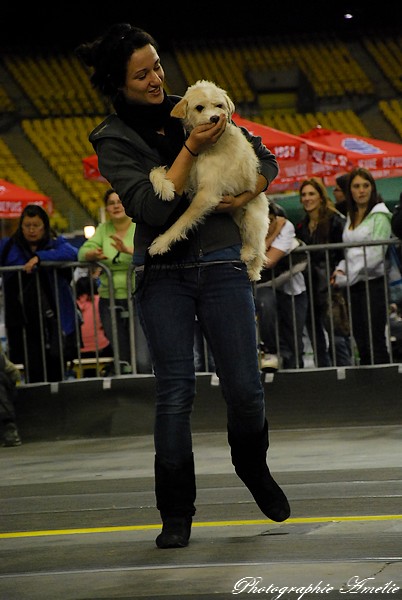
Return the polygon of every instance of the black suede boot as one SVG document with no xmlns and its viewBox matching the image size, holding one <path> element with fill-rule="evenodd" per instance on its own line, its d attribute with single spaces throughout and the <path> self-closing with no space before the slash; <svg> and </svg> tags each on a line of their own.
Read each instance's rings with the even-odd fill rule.
<svg viewBox="0 0 402 600">
<path fill-rule="evenodd" d="M 253 496 L 261 511 L 269 518 L 274 521 L 281 522 L 287 519 L 290 515 L 290 507 L 285 494 L 273 478 L 266 463 L 266 456 L 268 448 L 268 424 L 266 420 L 264 427 L 260 434 L 235 435 L 228 430 L 228 440 L 231 448 L 232 464 L 234 465 L 236 473 L 245 484 Z"/>
<path fill-rule="evenodd" d="M 188 546 L 191 532 L 192 518 L 195 513 L 194 503 L 196 496 L 196 490 L 193 454 L 190 460 L 177 468 L 155 456 L 155 488 L 157 507 L 161 514 L 163 524 L 162 531 L 156 538 L 156 545 L 160 548 L 179 548 Z"/>
</svg>

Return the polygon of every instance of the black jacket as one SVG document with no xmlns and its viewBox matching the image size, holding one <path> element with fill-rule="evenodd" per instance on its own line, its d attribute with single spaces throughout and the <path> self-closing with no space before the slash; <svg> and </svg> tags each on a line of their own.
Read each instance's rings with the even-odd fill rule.
<svg viewBox="0 0 402 600">
<path fill-rule="evenodd" d="M 394 209 L 391 221 L 391 228 L 394 235 L 402 240 L 402 194 L 401 192 L 399 203 Z"/>
<path fill-rule="evenodd" d="M 344 257 L 344 253 L 343 249 L 336 248 L 328 250 L 328 259 L 329 265 L 327 270 L 326 253 L 325 249 L 310 252 L 311 275 L 312 291 L 315 305 L 321 305 L 326 303 L 328 297 L 329 279 L 336 266 Z M 327 240 L 317 240 L 317 230 L 311 233 L 308 226 L 309 220 L 308 215 L 296 226 L 296 236 L 308 245 L 343 243 L 342 235 L 346 222 L 346 218 L 341 214 L 335 212 L 330 216 Z M 310 283 L 307 271 L 305 271 L 306 285 L 310 289 Z"/>
</svg>

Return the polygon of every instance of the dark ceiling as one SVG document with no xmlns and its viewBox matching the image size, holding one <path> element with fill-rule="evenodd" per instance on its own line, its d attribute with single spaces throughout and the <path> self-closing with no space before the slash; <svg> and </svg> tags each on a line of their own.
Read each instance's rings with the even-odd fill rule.
<svg viewBox="0 0 402 600">
<path fill-rule="evenodd" d="M 2 43 L 6 45 L 34 45 L 45 46 L 60 45 L 75 46 L 79 43 L 93 39 L 104 32 L 111 23 L 128 22 L 148 30 L 159 42 L 161 46 L 168 46 L 173 40 L 218 37 L 224 38 L 242 36 L 302 33 L 306 35 L 334 31 L 343 35 L 352 35 L 361 29 L 376 31 L 380 28 L 396 28 L 402 25 L 402 0 L 384 1 L 380 4 L 357 1 L 317 1 L 261 0 L 243 1 L 244 6 L 237 9 L 231 8 L 231 2 L 205 0 L 196 2 L 174 0 L 159 2 L 147 2 L 143 0 L 140 5 L 136 1 L 101 3 L 82 2 L 78 5 L 61 1 L 49 6 L 32 2 L 23 8 L 20 4 L 9 0 L 7 5 L 2 5 L 1 15 L 2 25 Z M 352 14 L 351 19 L 346 19 L 344 14 Z"/>
</svg>

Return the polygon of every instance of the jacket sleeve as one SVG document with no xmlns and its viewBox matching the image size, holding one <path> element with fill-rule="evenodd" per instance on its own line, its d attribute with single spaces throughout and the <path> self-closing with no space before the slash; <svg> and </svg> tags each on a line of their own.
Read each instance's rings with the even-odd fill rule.
<svg viewBox="0 0 402 600">
<path fill-rule="evenodd" d="M 86 253 L 90 250 L 95 250 L 103 248 L 103 232 L 104 228 L 102 225 L 98 225 L 93 236 L 85 241 L 78 250 L 78 261 L 86 261 L 85 257 Z"/>
<path fill-rule="evenodd" d="M 331 229 L 331 236 L 329 242 L 332 243 L 343 243 L 343 233 L 346 223 L 346 219 L 340 215 L 335 215 L 333 222 L 333 226 Z M 331 265 L 331 269 L 344 258 L 344 249 L 339 248 L 330 253 Z"/>
<path fill-rule="evenodd" d="M 145 159 L 143 155 L 132 145 L 125 141 L 111 138 L 102 138 L 96 144 L 95 149 L 98 155 L 99 169 L 102 174 L 117 191 L 127 214 L 137 223 L 145 223 L 153 227 L 163 227 L 180 202 L 183 197 L 176 194 L 172 201 L 165 201 L 160 199 L 155 192 L 149 178 L 149 173 L 153 167 L 160 166 L 155 157 L 153 161 Z"/>
<path fill-rule="evenodd" d="M 244 135 L 253 146 L 255 152 L 260 162 L 260 173 L 267 179 L 267 188 L 277 176 L 279 172 L 279 166 L 275 156 L 264 144 L 261 137 L 252 135 L 246 128 L 240 127 Z"/>
<path fill-rule="evenodd" d="M 59 236 L 53 241 L 52 248 L 40 250 L 36 252 L 41 261 L 77 261 L 77 256 L 78 252 L 76 248 L 71 244 L 62 236 Z"/>
</svg>

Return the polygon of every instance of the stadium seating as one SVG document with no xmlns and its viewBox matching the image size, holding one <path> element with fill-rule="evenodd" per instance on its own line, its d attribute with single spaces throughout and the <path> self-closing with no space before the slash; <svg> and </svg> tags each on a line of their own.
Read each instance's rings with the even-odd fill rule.
<svg viewBox="0 0 402 600">
<path fill-rule="evenodd" d="M 32 119 L 25 119 L 22 123 L 23 131 L 49 166 L 93 218 L 97 221 L 99 220 L 99 211 L 102 205 L 102 199 L 105 187 L 103 183 L 95 181 L 84 179 L 82 159 L 93 153 L 93 149 L 88 140 L 88 134 L 102 118 L 100 117 L 56 117 L 58 118 Z"/>
<path fill-rule="evenodd" d="M 364 36 L 363 41 L 365 47 L 398 94 L 402 92 L 402 34 L 396 35 L 378 36 Z"/>
<path fill-rule="evenodd" d="M 383 115 L 392 126 L 400 137 L 402 138 L 402 100 L 398 99 L 394 99 L 390 100 L 383 100 L 379 101 L 379 108 Z"/>
<path fill-rule="evenodd" d="M 28 173 L 18 160 L 4 141 L 5 140 L 0 139 L 0 152 L 1 174 L 1 178 L 17 185 L 35 192 L 44 193 L 39 187 L 37 183 L 30 173 Z M 53 213 L 50 217 L 51 226 L 58 232 L 63 232 L 68 230 L 68 221 L 59 210 L 54 207 Z"/>
</svg>

